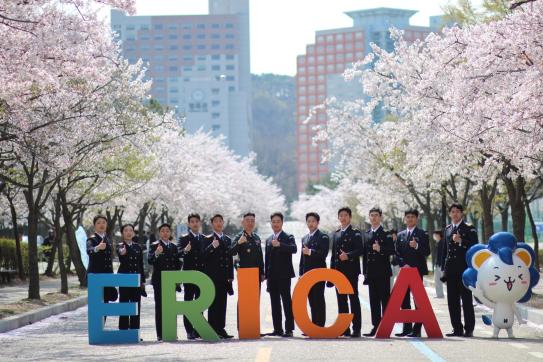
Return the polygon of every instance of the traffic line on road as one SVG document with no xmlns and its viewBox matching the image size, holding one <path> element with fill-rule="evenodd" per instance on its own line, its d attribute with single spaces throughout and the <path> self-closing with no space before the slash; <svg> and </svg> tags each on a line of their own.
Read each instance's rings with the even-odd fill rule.
<svg viewBox="0 0 543 362">
<path fill-rule="evenodd" d="M 541 352 L 529 352 L 527 353 L 537 358 L 542 359 L 543 359 L 543 353 Z"/>
<path fill-rule="evenodd" d="M 260 347 L 258 351 L 255 360 L 255 362 L 267 362 L 270 360 L 271 352 L 272 348 L 270 347 Z"/>
</svg>

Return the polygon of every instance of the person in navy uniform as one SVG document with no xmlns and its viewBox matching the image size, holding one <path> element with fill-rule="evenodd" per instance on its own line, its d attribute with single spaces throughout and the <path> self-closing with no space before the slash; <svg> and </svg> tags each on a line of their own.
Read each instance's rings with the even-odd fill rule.
<svg viewBox="0 0 543 362">
<path fill-rule="evenodd" d="M 338 217 L 341 227 L 334 232 L 332 236 L 332 245 L 331 268 L 337 270 L 345 275 L 349 281 L 355 293 L 347 295 L 338 293 L 336 288 L 338 308 L 339 313 L 353 313 L 352 334 L 348 327 L 342 336 L 350 336 L 354 338 L 359 338 L 361 329 L 361 309 L 358 291 L 358 278 L 361 273 L 360 264 L 360 258 L 363 248 L 363 244 L 361 231 L 352 227 L 351 223 L 352 213 L 351 209 L 347 207 L 343 207 L 338 210 Z M 331 282 L 327 282 L 327 286 L 332 286 Z M 350 306 L 350 312 L 347 300 L 349 298 Z"/>
<path fill-rule="evenodd" d="M 155 318 L 157 339 L 162 342 L 162 313 L 161 290 L 161 271 L 173 271 L 181 269 L 180 255 L 176 246 L 171 240 L 171 226 L 166 223 L 159 226 L 159 240 L 151 244 L 150 251 L 148 257 L 148 263 L 153 266 L 152 280 L 151 278 L 154 291 L 155 307 Z"/>
<path fill-rule="evenodd" d="M 463 207 L 460 203 L 452 203 L 448 209 L 451 222 L 445 229 L 445 239 L 446 257 L 443 270 L 445 275 L 441 278 L 447 283 L 447 299 L 450 318 L 453 329 L 451 333 L 445 334 L 450 337 L 459 336 L 472 337 L 475 324 L 475 318 L 471 291 L 464 286 L 462 282 L 462 275 L 467 267 L 465 256 L 468 249 L 472 246 L 478 243 L 477 229 L 473 226 L 464 222 Z M 461 305 L 464 313 L 464 325 L 462 325 L 461 314 Z"/>
<path fill-rule="evenodd" d="M 382 218 L 382 210 L 378 207 L 372 207 L 369 212 L 369 220 L 371 226 L 364 235 L 363 258 L 363 264 L 364 284 L 368 284 L 371 314 L 372 328 L 370 332 L 363 335 L 370 337 L 375 336 L 377 329 L 380 323 L 390 296 L 390 279 L 392 272 L 390 260 L 390 256 L 395 252 L 394 245 L 391 233 L 385 230 L 381 224 Z"/>
<path fill-rule="evenodd" d="M 140 329 L 141 296 L 145 291 L 145 276 L 143 262 L 143 251 L 141 247 L 138 243 L 133 241 L 134 233 L 134 226 L 131 224 L 126 224 L 121 227 L 122 240 L 117 246 L 117 253 L 120 264 L 117 273 L 128 274 L 140 274 L 140 287 L 119 287 L 119 302 L 136 302 L 138 305 L 138 314 L 131 316 L 120 316 L 119 321 L 119 330 L 132 329 Z"/>
<path fill-rule="evenodd" d="M 213 281 L 215 288 L 215 298 L 208 310 L 208 321 L 220 338 L 227 339 L 234 337 L 228 334 L 225 329 L 226 322 L 227 300 L 227 296 L 229 288 L 234 278 L 233 273 L 233 260 L 230 249 L 232 239 L 223 233 L 224 225 L 223 215 L 215 214 L 211 219 L 211 225 L 214 232 L 203 239 L 203 270 Z"/>
<path fill-rule="evenodd" d="M 327 268 L 326 259 L 329 251 L 330 243 L 329 236 L 319 230 L 320 215 L 314 212 L 310 212 L 306 214 L 306 223 L 309 230 L 309 233 L 303 237 L 301 242 L 302 252 L 299 267 L 299 274 L 300 278 L 305 273 L 317 268 Z M 311 319 L 314 324 L 323 327 L 325 326 L 326 314 L 326 308 L 324 292 L 325 292 L 325 282 L 319 282 L 312 287 L 308 295 L 308 299 L 311 310 Z"/>
<path fill-rule="evenodd" d="M 264 263 L 261 240 L 258 234 L 254 233 L 256 222 L 256 218 L 254 213 L 250 212 L 243 215 L 242 224 L 243 230 L 234 237 L 231 246 L 231 251 L 233 256 L 238 255 L 239 261 L 239 268 L 259 268 L 260 282 L 265 281 Z"/>
<path fill-rule="evenodd" d="M 265 257 L 265 275 L 267 282 L 267 289 L 270 295 L 271 307 L 274 330 L 271 335 L 287 337 L 292 337 L 294 328 L 294 319 L 292 310 L 291 289 L 291 280 L 295 275 L 291 256 L 297 252 L 297 248 L 294 236 L 285 232 L 282 230 L 284 217 L 282 213 L 277 212 L 270 215 L 271 227 L 274 233 L 266 240 Z M 282 321 L 281 303 L 283 307 L 285 318 L 285 331 L 283 334 Z"/>
<path fill-rule="evenodd" d="M 418 210 L 412 208 L 405 211 L 404 216 L 404 221 L 406 225 L 406 229 L 400 232 L 397 239 L 397 250 L 396 250 L 400 268 L 405 267 L 416 267 L 422 282 L 424 275 L 428 274 L 427 260 L 426 259 L 430 254 L 430 250 L 428 232 L 417 227 L 419 215 Z M 421 333 L 422 323 L 415 323 L 414 326 L 410 323 L 404 323 L 402 332 L 395 335 L 401 337 L 407 336 L 412 337 L 420 337 Z M 410 291 L 408 290 L 404 298 L 402 305 L 402 309 L 411 309 L 410 297 Z"/>
<path fill-rule="evenodd" d="M 89 259 L 87 273 L 113 273 L 113 267 L 112 263 L 113 257 L 113 243 L 106 234 L 107 226 L 107 218 L 102 215 L 96 215 L 93 219 L 94 234 L 87 239 L 87 252 Z M 104 301 L 105 303 L 116 301 L 118 297 L 117 289 L 113 287 L 104 287 Z"/>
<path fill-rule="evenodd" d="M 204 236 L 200 233 L 201 225 L 201 218 L 199 214 L 195 213 L 190 213 L 187 218 L 189 231 L 187 234 L 183 235 L 179 238 L 178 245 L 179 252 L 183 259 L 182 270 L 188 270 L 203 271 L 203 264 L 202 247 Z M 184 284 L 184 300 L 189 301 L 197 299 L 200 295 L 200 290 L 196 285 L 190 284 Z M 187 334 L 187 338 L 191 340 L 199 337 L 198 332 L 197 334 L 189 320 L 183 316 L 184 326 Z"/>
</svg>

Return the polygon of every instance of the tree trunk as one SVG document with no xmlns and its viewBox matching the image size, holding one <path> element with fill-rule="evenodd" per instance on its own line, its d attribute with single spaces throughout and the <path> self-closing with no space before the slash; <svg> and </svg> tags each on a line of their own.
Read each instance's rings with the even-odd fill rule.
<svg viewBox="0 0 543 362">
<path fill-rule="evenodd" d="M 513 227 L 513 233 L 518 240 L 524 240 L 525 230 L 526 214 L 524 202 L 523 198 L 523 194 L 525 183 L 523 178 L 519 177 L 515 180 L 505 177 L 504 182 L 507 190 L 509 202 L 511 210 L 511 216 Z"/>
<path fill-rule="evenodd" d="M 38 256 L 37 240 L 38 226 L 38 211 L 34 202 L 33 192 L 33 187 L 24 193 L 27 200 L 28 212 L 28 247 L 29 269 L 29 276 L 28 299 L 41 299 L 40 296 Z"/>
<path fill-rule="evenodd" d="M 509 208 L 507 204 L 506 207 L 502 210 L 500 214 L 501 218 L 501 230 L 507 232 L 508 230 L 509 212 Z"/>
<path fill-rule="evenodd" d="M 480 196 L 480 201 L 482 212 L 483 243 L 486 243 L 494 233 L 493 216 L 493 203 L 496 191 L 497 185 L 497 179 L 492 186 L 487 183 L 488 182 L 483 182 L 481 189 L 479 192 Z"/>
<path fill-rule="evenodd" d="M 534 250 L 536 259 L 535 262 L 535 266 L 538 271 L 539 271 L 539 243 L 536 224 L 535 223 L 530 207 L 529 201 L 526 195 L 525 191 L 523 191 L 523 195 L 524 197 L 526 210 L 530 224 L 531 228 L 532 236 L 534 244 Z M 520 239 L 518 240 L 522 240 L 524 239 Z"/>
<path fill-rule="evenodd" d="M 145 241 L 145 231 L 144 233 L 145 225 L 145 220 L 146 220 L 149 208 L 149 203 L 145 203 L 141 209 L 140 210 L 138 217 L 138 229 L 139 233 L 138 238 L 140 245 L 144 245 Z"/>
<path fill-rule="evenodd" d="M 73 216 L 69 210 L 64 192 L 60 191 L 59 193 L 60 197 L 62 213 L 65 225 L 67 242 L 70 254 L 71 260 L 73 262 L 78 278 L 81 287 L 87 287 L 87 275 L 86 270 L 83 264 L 81 259 L 80 252 L 75 235 L 75 231 L 73 223 Z"/>
<path fill-rule="evenodd" d="M 54 201 L 55 212 L 54 223 L 56 244 L 58 245 L 59 269 L 60 274 L 61 278 L 61 293 L 68 294 L 67 271 L 64 262 L 64 254 L 62 242 L 62 232 L 60 223 L 61 211 L 60 198 L 58 194 Z"/>
<path fill-rule="evenodd" d="M 13 202 L 13 198 L 7 197 L 9 203 L 11 214 L 13 229 L 14 236 L 16 248 L 17 267 L 19 279 L 23 281 L 26 280 L 26 277 L 24 269 L 23 261 L 22 257 L 21 244 L 17 219 L 17 214 L 15 206 Z"/>
</svg>

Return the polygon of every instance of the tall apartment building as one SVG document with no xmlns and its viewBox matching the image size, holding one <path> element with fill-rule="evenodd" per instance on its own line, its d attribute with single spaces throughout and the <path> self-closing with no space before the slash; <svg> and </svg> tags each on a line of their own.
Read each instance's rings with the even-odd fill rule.
<svg viewBox="0 0 543 362">
<path fill-rule="evenodd" d="M 412 41 L 416 39 L 423 38 L 432 31 L 439 30 L 441 23 L 441 16 L 430 17 L 430 27 L 411 26 L 409 20 L 417 11 L 387 8 L 371 9 L 347 12 L 346 14 L 353 19 L 353 27 L 317 31 L 314 44 L 307 45 L 305 54 L 297 57 L 297 71 L 296 80 L 297 102 L 296 116 L 297 130 L 297 186 L 299 192 L 304 192 L 309 182 L 321 180 L 330 173 L 330 164 L 321 164 L 322 148 L 318 146 L 313 146 L 312 139 L 315 135 L 313 126 L 326 124 L 327 118 L 325 110 L 320 112 L 307 125 L 305 121 L 311 108 L 324 102 L 326 98 L 334 96 L 340 100 L 346 100 L 360 98 L 362 94 L 359 83 L 355 82 L 346 83 L 341 74 L 355 62 L 361 59 L 371 50 L 370 43 L 374 43 L 381 47 L 391 51 L 394 45 L 389 35 L 389 27 L 394 27 L 405 31 L 405 38 Z"/>
<path fill-rule="evenodd" d="M 149 64 L 147 76 L 153 80 L 151 95 L 163 105 L 174 108 L 178 114 L 186 117 L 185 127 L 189 133 L 202 129 L 216 135 L 224 135 L 230 148 L 239 155 L 247 155 L 251 149 L 249 127 L 251 120 L 251 87 L 250 64 L 249 23 L 249 0 L 209 0 L 209 15 L 157 16 L 129 16 L 118 10 L 111 10 L 111 26 L 122 42 L 122 53 L 132 64 L 140 59 Z"/>
</svg>

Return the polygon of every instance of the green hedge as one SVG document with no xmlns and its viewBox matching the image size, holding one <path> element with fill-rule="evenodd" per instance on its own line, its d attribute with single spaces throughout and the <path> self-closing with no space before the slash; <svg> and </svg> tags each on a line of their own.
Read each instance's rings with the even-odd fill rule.
<svg viewBox="0 0 543 362">
<path fill-rule="evenodd" d="M 15 270 L 17 270 L 17 258 L 16 251 L 15 240 L 11 239 L 6 239 L 2 238 L 0 241 L 0 268 Z M 21 243 L 21 249 L 22 253 L 23 265 L 25 270 L 25 274 L 29 273 L 28 272 L 28 247 L 27 243 Z"/>
</svg>

